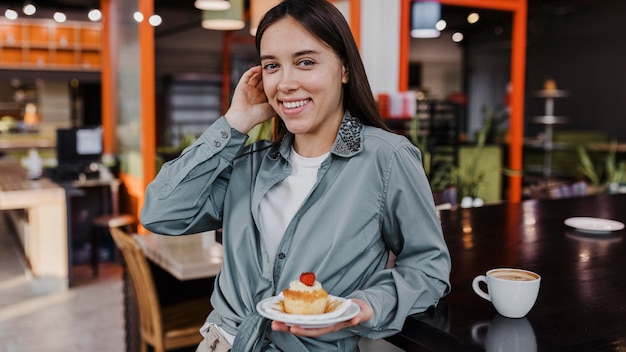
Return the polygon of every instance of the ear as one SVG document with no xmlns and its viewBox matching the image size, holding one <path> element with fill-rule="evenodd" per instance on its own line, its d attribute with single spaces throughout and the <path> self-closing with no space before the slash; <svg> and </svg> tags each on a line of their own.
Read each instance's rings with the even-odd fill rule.
<svg viewBox="0 0 626 352">
<path fill-rule="evenodd" d="M 349 81 L 349 74 L 348 69 L 344 66 L 346 65 L 342 65 L 342 73 L 343 71 L 342 78 L 342 82 L 343 84 L 347 84 Z"/>
</svg>

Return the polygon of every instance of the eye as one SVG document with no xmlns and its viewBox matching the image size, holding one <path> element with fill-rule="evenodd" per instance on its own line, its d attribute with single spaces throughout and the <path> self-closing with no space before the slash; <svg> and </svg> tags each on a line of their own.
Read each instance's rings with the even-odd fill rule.
<svg viewBox="0 0 626 352">
<path fill-rule="evenodd" d="M 271 72 L 275 71 L 278 67 L 279 66 L 275 63 L 267 63 L 263 65 L 263 70 Z"/>
<path fill-rule="evenodd" d="M 299 61 L 298 62 L 298 66 L 305 67 L 311 66 L 315 65 L 315 62 L 313 60 L 307 59 L 303 59 Z"/>
</svg>

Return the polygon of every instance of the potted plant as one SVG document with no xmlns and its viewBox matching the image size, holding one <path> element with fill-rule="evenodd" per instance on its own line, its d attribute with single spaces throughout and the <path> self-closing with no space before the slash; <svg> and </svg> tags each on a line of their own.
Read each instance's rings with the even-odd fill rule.
<svg viewBox="0 0 626 352">
<path fill-rule="evenodd" d="M 431 184 L 434 189 L 448 189 L 454 187 L 456 191 L 456 199 L 463 207 L 476 206 L 481 206 L 484 202 L 479 196 L 479 190 L 485 187 L 487 173 L 499 171 L 496 169 L 492 170 L 486 169 L 480 167 L 481 155 L 487 140 L 487 136 L 490 130 L 493 119 L 488 115 L 483 126 L 477 133 L 477 141 L 470 158 L 468 162 L 462 167 L 449 162 L 432 171 L 431 178 Z"/>
<path fill-rule="evenodd" d="M 579 158 L 579 171 L 590 183 L 590 187 L 591 193 L 602 193 L 607 192 L 614 193 L 618 192 L 620 185 L 626 184 L 626 161 L 618 162 L 616 158 L 617 145 L 617 141 L 613 140 L 610 144 L 608 153 L 602 162 L 594 162 L 584 145 L 578 145 L 577 150 Z"/>
</svg>

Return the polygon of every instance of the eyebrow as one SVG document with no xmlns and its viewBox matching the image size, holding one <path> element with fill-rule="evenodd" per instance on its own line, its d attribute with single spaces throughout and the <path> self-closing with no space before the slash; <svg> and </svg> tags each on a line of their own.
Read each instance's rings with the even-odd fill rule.
<svg viewBox="0 0 626 352">
<path fill-rule="evenodd" d="M 311 49 L 307 49 L 305 50 L 299 51 L 293 54 L 292 57 L 297 57 L 310 54 L 319 54 L 319 51 Z M 274 55 L 262 55 L 260 58 L 261 61 L 264 60 L 276 59 Z"/>
</svg>

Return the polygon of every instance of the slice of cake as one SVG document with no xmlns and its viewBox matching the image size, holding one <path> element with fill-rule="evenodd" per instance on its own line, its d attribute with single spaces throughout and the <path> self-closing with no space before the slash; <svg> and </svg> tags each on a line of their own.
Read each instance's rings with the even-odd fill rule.
<svg viewBox="0 0 626 352">
<path fill-rule="evenodd" d="M 317 281 L 314 273 L 310 272 L 305 272 L 300 275 L 300 281 L 292 281 L 287 289 L 283 290 L 284 306 L 285 312 L 291 314 L 312 315 L 325 313 L 327 304 L 329 299 L 328 293 L 323 289 L 321 283 Z"/>
</svg>

